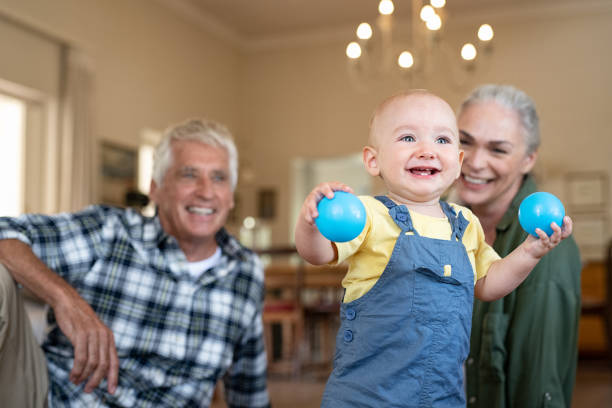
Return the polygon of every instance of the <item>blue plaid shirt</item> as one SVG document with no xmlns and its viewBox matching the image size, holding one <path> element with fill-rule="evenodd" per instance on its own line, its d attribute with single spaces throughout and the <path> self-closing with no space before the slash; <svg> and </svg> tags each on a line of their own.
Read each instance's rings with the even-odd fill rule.
<svg viewBox="0 0 612 408">
<path fill-rule="evenodd" d="M 92 307 L 103 322 L 113 331 L 120 363 L 118 387 L 114 395 L 108 394 L 106 380 L 91 394 L 83 393 L 83 385 L 76 386 L 68 380 L 73 363 L 73 347 L 54 322 L 54 315 L 50 310 L 49 318 L 52 328 L 43 345 L 47 360 L 50 380 L 49 401 L 51 407 L 97 407 L 101 406 L 140 407 L 184 407 L 209 406 L 217 379 L 224 378 L 226 399 L 230 407 L 264 407 L 269 405 L 266 383 L 266 361 L 262 333 L 263 271 L 259 259 L 222 229 L 215 237 L 223 254 L 220 263 L 197 278 L 192 277 L 185 266 L 187 261 L 176 240 L 164 232 L 158 218 L 146 218 L 133 211 L 101 206 L 92 206 L 80 212 L 50 216 L 26 215 L 15 218 L 0 218 L 0 239 L 15 238 L 29 245 L 41 260 L 73 286 Z"/>
</svg>

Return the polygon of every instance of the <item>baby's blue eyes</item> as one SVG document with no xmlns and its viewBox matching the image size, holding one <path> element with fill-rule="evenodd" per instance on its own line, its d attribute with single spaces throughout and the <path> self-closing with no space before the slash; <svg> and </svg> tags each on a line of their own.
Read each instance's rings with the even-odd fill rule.
<svg viewBox="0 0 612 408">
<path fill-rule="evenodd" d="M 435 143 L 442 144 L 448 144 L 452 143 L 450 138 L 445 136 L 442 136 L 435 139 Z M 400 138 L 401 141 L 410 142 L 415 142 L 416 140 L 414 136 L 410 135 L 405 135 Z"/>
</svg>

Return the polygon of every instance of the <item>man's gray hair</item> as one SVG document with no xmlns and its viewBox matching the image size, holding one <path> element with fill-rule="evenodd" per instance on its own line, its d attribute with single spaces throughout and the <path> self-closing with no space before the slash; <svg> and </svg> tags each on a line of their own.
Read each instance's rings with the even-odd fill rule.
<svg viewBox="0 0 612 408">
<path fill-rule="evenodd" d="M 233 191 L 236 187 L 238 175 L 238 155 L 236 147 L 231 134 L 227 128 L 221 124 L 212 120 L 202 119 L 191 119 L 181 123 L 170 127 L 165 131 L 162 139 L 155 149 L 153 169 L 153 179 L 158 185 L 162 184 L 165 175 L 172 163 L 172 142 L 182 140 L 197 141 L 213 147 L 222 148 L 227 152 L 229 162 L 230 180 Z"/>
<path fill-rule="evenodd" d="M 538 148 L 540 144 L 540 139 L 539 120 L 535 105 L 532 99 L 524 92 L 512 86 L 508 85 L 487 84 L 477 87 L 461 104 L 458 117 L 464 109 L 473 104 L 478 103 L 493 101 L 504 107 L 516 112 L 523 130 L 525 141 L 527 148 L 527 154 L 535 152 Z"/>
</svg>

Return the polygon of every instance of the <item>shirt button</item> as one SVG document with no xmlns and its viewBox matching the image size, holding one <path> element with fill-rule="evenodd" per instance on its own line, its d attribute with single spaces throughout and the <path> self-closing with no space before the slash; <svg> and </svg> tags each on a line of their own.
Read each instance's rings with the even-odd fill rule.
<svg viewBox="0 0 612 408">
<path fill-rule="evenodd" d="M 468 404 L 474 404 L 476 402 L 477 398 L 475 396 L 471 396 L 473 397 L 470 397 L 468 402 L 470 403 Z"/>
<path fill-rule="evenodd" d="M 547 401 L 551 401 L 552 399 L 552 397 L 550 393 L 546 392 L 544 395 L 544 396 Z"/>
<path fill-rule="evenodd" d="M 356 313 L 354 309 L 352 308 L 347 308 L 345 311 L 345 316 L 347 320 L 354 320 L 356 316 Z"/>
<path fill-rule="evenodd" d="M 472 365 L 474 361 L 474 359 L 470 357 L 469 359 L 468 357 L 467 363 L 468 365 Z"/>
<path fill-rule="evenodd" d="M 350 330 L 345 330 L 344 333 L 343 337 L 345 342 L 351 342 L 353 339 L 353 332 Z"/>
</svg>

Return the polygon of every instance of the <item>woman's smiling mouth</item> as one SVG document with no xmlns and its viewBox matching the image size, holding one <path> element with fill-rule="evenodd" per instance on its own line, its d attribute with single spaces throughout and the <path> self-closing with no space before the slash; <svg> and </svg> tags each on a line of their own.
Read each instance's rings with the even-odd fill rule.
<svg viewBox="0 0 612 408">
<path fill-rule="evenodd" d="M 483 185 L 488 183 L 493 179 L 485 179 L 473 177 L 469 176 L 465 174 L 462 174 L 463 178 L 466 182 L 474 184 Z"/>
</svg>

